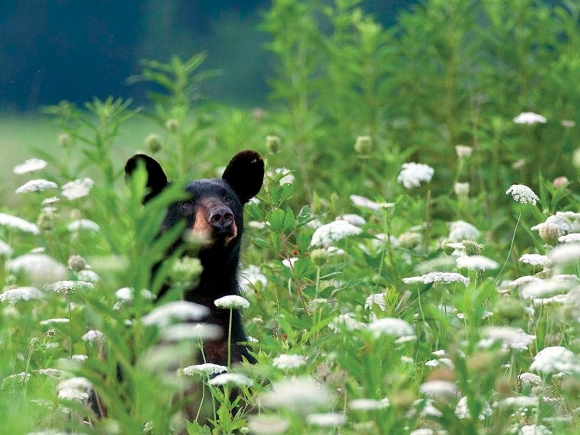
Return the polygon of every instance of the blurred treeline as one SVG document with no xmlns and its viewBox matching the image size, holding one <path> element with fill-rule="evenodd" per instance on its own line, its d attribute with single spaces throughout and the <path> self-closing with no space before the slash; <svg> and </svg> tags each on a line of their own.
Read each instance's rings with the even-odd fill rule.
<svg viewBox="0 0 580 435">
<path fill-rule="evenodd" d="M 0 4 L 0 109 L 34 110 L 40 105 L 54 104 L 63 99 L 75 102 L 85 102 L 95 97 L 104 98 L 109 95 L 131 97 L 139 103 L 143 102 L 144 88 L 137 86 L 126 86 L 125 79 L 139 72 L 139 60 L 143 58 L 167 61 L 173 55 L 188 57 L 205 50 L 208 55 L 203 68 L 221 70 L 221 75 L 207 84 L 204 90 L 211 98 L 242 105 L 262 104 L 266 100 L 268 75 L 271 71 L 272 57 L 262 48 L 269 36 L 257 28 L 262 15 L 270 6 L 270 0 L 93 0 L 87 1 L 65 0 L 3 0 Z M 362 3 L 366 11 L 376 14 L 378 20 L 387 26 L 395 22 L 398 11 L 417 0 L 368 0 Z"/>
</svg>

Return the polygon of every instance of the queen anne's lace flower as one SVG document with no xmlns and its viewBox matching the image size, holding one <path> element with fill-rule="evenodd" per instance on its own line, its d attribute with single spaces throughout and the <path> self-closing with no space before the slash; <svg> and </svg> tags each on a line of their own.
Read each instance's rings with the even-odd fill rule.
<svg viewBox="0 0 580 435">
<path fill-rule="evenodd" d="M 324 385 L 318 383 L 313 379 L 309 377 L 294 377 L 281 380 L 273 383 L 271 389 L 267 392 L 260 395 L 259 400 L 264 406 L 274 408 L 284 408 L 298 412 L 308 412 L 320 406 L 328 404 L 332 400 L 332 396 L 328 390 Z"/>
<path fill-rule="evenodd" d="M 504 326 L 500 327 L 491 326 L 483 329 L 483 335 L 485 339 L 479 342 L 479 346 L 482 347 L 487 348 L 497 341 L 501 342 L 504 349 L 524 350 L 528 348 L 528 345 L 534 342 L 537 336 L 526 334 L 522 329 Z"/>
<path fill-rule="evenodd" d="M 77 232 L 81 230 L 84 230 L 97 232 L 100 230 L 100 226 L 92 220 L 84 219 L 79 219 L 71 222 L 67 227 L 68 231 L 73 232 Z"/>
<path fill-rule="evenodd" d="M 310 414 L 306 417 L 306 421 L 308 424 L 323 427 L 335 427 L 344 425 L 346 422 L 346 418 L 343 414 L 337 413 L 321 413 L 317 414 Z"/>
<path fill-rule="evenodd" d="M 475 240 L 479 237 L 480 233 L 478 229 L 473 225 L 463 221 L 455 221 L 450 224 L 450 233 L 448 238 L 455 241 L 470 240 Z"/>
<path fill-rule="evenodd" d="M 517 202 L 524 204 L 529 203 L 535 205 L 539 199 L 537 195 L 528 187 L 524 185 L 518 184 L 513 184 L 506 192 L 506 194 L 511 195 L 513 199 Z"/>
<path fill-rule="evenodd" d="M 209 313 L 209 309 L 201 305 L 186 301 L 173 301 L 155 308 L 151 312 L 144 316 L 142 320 L 145 325 L 156 325 L 161 328 L 170 325 L 171 323 L 185 321 L 199 321 Z"/>
<path fill-rule="evenodd" d="M 245 375 L 238 373 L 224 373 L 217 375 L 214 379 L 209 380 L 208 385 L 226 385 L 245 386 L 249 387 L 253 385 L 253 380 Z"/>
<path fill-rule="evenodd" d="M 244 309 L 249 308 L 250 304 L 248 300 L 240 296 L 236 295 L 228 295 L 215 300 L 214 303 L 216 307 L 226 309 Z"/>
<path fill-rule="evenodd" d="M 306 360 L 304 356 L 300 355 L 290 354 L 282 354 L 273 359 L 272 365 L 283 370 L 294 369 L 306 364 Z"/>
<path fill-rule="evenodd" d="M 499 264 L 493 260 L 481 255 L 476 255 L 472 256 L 461 256 L 456 259 L 456 264 L 458 268 L 466 268 L 470 270 L 479 270 L 481 271 L 497 269 L 499 266 Z"/>
<path fill-rule="evenodd" d="M 575 354 L 567 348 L 560 346 L 553 346 L 551 347 L 547 347 L 536 354 L 530 367 L 530 370 L 540 372 L 545 374 L 564 373 L 580 373 L 580 362 Z"/>
<path fill-rule="evenodd" d="M 547 119 L 543 116 L 532 112 L 523 112 L 513 119 L 513 123 L 520 124 L 533 125 L 539 123 L 546 123 Z"/>
<path fill-rule="evenodd" d="M 462 275 L 458 273 L 450 272 L 430 272 L 430 273 L 420 276 L 411 277 L 402 279 L 404 280 L 402 281 L 408 284 L 417 283 L 429 284 L 434 283 L 445 283 L 447 284 L 457 282 L 461 283 L 467 286 L 470 282 L 469 278 Z"/>
<path fill-rule="evenodd" d="M 20 164 L 16 165 L 13 169 L 13 173 L 19 175 L 32 172 L 38 171 L 43 169 L 47 166 L 47 162 L 41 159 L 31 158 Z"/>
<path fill-rule="evenodd" d="M 549 259 L 553 262 L 559 264 L 566 264 L 575 263 L 580 261 L 580 243 L 568 243 L 561 245 L 557 246 L 550 251 L 548 255 Z"/>
<path fill-rule="evenodd" d="M 377 338 L 383 335 L 393 336 L 398 338 L 407 337 L 414 337 L 416 336 L 414 328 L 408 323 L 402 319 L 396 318 L 387 318 L 389 317 L 375 320 L 369 324 L 368 329 L 373 332 L 374 336 Z"/>
<path fill-rule="evenodd" d="M 420 186 L 421 182 L 429 183 L 434 175 L 434 169 L 428 165 L 416 163 L 412 162 L 413 163 L 405 163 L 402 165 L 402 169 L 397 179 L 398 182 L 402 183 L 405 188 L 409 189 Z"/>
<path fill-rule="evenodd" d="M 381 210 L 379 209 L 383 208 L 389 208 L 395 205 L 392 203 L 378 203 L 369 199 L 365 197 L 353 194 L 349 196 L 350 199 L 353 204 L 358 207 L 365 208 L 375 211 Z"/>
<path fill-rule="evenodd" d="M 456 397 L 458 393 L 458 389 L 455 383 L 449 381 L 443 380 L 433 380 L 425 383 L 420 386 L 420 392 L 427 396 L 432 397 Z"/>
<path fill-rule="evenodd" d="M 63 196 L 69 200 L 74 200 L 88 195 L 94 183 L 92 179 L 88 178 L 84 178 L 82 179 L 77 179 L 73 181 L 69 182 L 62 186 L 61 191 Z"/>
<path fill-rule="evenodd" d="M 27 301 L 31 299 L 39 299 L 42 297 L 42 293 L 35 287 L 17 287 L 19 288 L 10 289 L 0 293 L 0 302 L 7 302 L 11 304 L 14 304 L 19 301 Z"/>
<path fill-rule="evenodd" d="M 559 243 L 580 243 L 580 233 L 573 233 L 569 234 L 563 235 L 558 238 Z"/>
<path fill-rule="evenodd" d="M 335 242 L 349 236 L 357 235 L 361 233 L 362 229 L 355 226 L 344 220 L 337 220 L 328 224 L 320 226 L 314 233 L 311 240 L 310 246 L 322 246 L 327 247 L 331 245 Z"/>
<path fill-rule="evenodd" d="M 15 274 L 22 273 L 33 286 L 40 287 L 45 284 L 65 279 L 68 275 L 68 271 L 66 267 L 49 256 L 44 254 L 39 254 L 33 253 L 31 254 L 25 254 L 9 261 L 6 265 L 7 270 Z"/>
<path fill-rule="evenodd" d="M 218 374 L 223 373 L 228 371 L 227 367 L 220 365 L 209 363 L 203 363 L 205 364 L 194 365 L 186 367 L 182 370 L 183 374 L 189 376 L 212 376 Z"/>
<path fill-rule="evenodd" d="M 351 313 L 347 313 L 339 315 L 330 322 L 328 326 L 333 332 L 337 333 L 343 329 L 347 331 L 352 331 L 366 328 L 366 324 L 356 320 Z"/>
<path fill-rule="evenodd" d="M 34 180 L 30 180 L 21 186 L 16 189 L 15 193 L 17 194 L 33 192 L 39 192 L 44 191 L 48 189 L 54 189 L 59 186 L 55 183 L 47 180 L 41 179 L 36 179 Z"/>
<path fill-rule="evenodd" d="M 39 230 L 38 226 L 18 217 L 9 215 L 4 213 L 0 213 L 0 226 L 2 226 L 34 234 L 39 234 Z"/>
<path fill-rule="evenodd" d="M 520 257 L 519 261 L 523 263 L 529 264 L 535 266 L 550 267 L 552 263 L 550 259 L 547 256 L 538 254 L 525 254 Z"/>
</svg>

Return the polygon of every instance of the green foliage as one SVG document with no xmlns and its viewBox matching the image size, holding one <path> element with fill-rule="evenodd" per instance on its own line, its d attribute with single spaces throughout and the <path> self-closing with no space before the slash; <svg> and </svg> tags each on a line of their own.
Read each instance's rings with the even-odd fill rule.
<svg viewBox="0 0 580 435">
<path fill-rule="evenodd" d="M 55 190 L 21 193 L 21 208 L 3 207 L 0 221 L 1 297 L 0 414 L 6 433 L 28 433 L 49 430 L 89 433 L 168 433 L 171 429 L 192 434 L 260 432 L 260 426 L 280 433 L 409 434 L 416 429 L 471 435 L 517 434 L 543 426 L 560 435 L 575 434 L 578 426 L 579 345 L 578 247 L 564 250 L 562 235 L 580 233 L 580 196 L 573 192 L 578 180 L 572 153 L 578 130 L 559 121 L 576 119 L 580 89 L 576 83 L 579 8 L 570 2 L 552 6 L 538 1 L 468 0 L 426 0 L 401 15 L 395 28 L 385 29 L 362 10 L 360 0 L 309 1 L 274 0 L 261 27 L 273 37 L 267 47 L 280 62 L 272 84 L 273 109 L 251 112 L 209 104 L 200 100 L 196 85 L 208 76 L 197 73 L 205 55 L 165 62 L 143 61 L 143 73 L 131 80 L 155 85 L 147 118 L 155 123 L 144 145 L 168 165 L 172 187 L 142 207 L 146 174 L 139 169 L 129 183 L 121 184 L 122 161 L 116 152 L 121 130 L 138 111 L 121 99 L 96 100 L 80 109 L 66 103 L 45 109 L 58 120 L 65 158 L 36 150 L 50 165 L 40 173 L 59 185 L 95 173 L 84 194 L 52 200 Z M 181 370 L 195 362 L 200 342 L 174 340 L 165 328 L 151 325 L 146 316 L 157 306 L 182 298 L 183 287 L 199 278 L 200 263 L 178 251 L 166 259 L 164 254 L 184 229 L 181 224 L 160 236 L 158 230 L 168 204 L 181 199 L 186 180 L 214 176 L 235 150 L 255 148 L 268 160 L 264 189 L 246 208 L 246 236 L 241 277 L 244 294 L 252 303 L 243 314 L 258 364 L 229 367 L 243 385 L 215 385 L 210 374 L 190 379 Z M 96 419 L 80 388 L 77 399 L 67 399 L 60 381 L 79 376 L 91 381 L 108 418 Z M 14 269 L 14 260 L 36 248 L 51 260 L 44 282 L 30 271 Z M 573 353 L 566 365 L 552 371 L 536 365 L 539 352 L 558 345 Z M 531 125 L 513 123 L 513 118 L 522 111 L 540 112 L 548 122 Z M 149 298 L 166 283 L 172 287 L 157 305 Z M 35 298 L 28 286 L 38 286 L 44 297 Z M 520 277 L 535 284 L 530 288 L 515 280 Z M 516 183 L 525 185 L 506 195 L 506 190 Z M 402 165 L 420 161 L 430 168 Z M 154 278 L 150 269 L 163 259 Z"/>
</svg>

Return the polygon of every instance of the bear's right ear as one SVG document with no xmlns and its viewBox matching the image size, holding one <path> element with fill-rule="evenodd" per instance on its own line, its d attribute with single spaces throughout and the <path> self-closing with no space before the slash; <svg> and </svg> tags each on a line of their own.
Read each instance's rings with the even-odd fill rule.
<svg viewBox="0 0 580 435">
<path fill-rule="evenodd" d="M 144 154 L 136 154 L 128 160 L 125 166 L 125 171 L 126 179 L 130 178 L 133 173 L 140 164 L 144 167 L 148 175 L 146 187 L 147 187 L 149 191 L 143 199 L 143 203 L 145 203 L 157 195 L 169 184 L 166 176 L 160 164 L 154 159 Z"/>
</svg>

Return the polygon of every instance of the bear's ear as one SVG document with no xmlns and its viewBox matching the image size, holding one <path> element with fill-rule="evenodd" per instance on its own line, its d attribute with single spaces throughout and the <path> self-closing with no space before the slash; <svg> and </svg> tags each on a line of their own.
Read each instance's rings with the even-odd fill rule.
<svg viewBox="0 0 580 435">
<path fill-rule="evenodd" d="M 246 150 L 235 155 L 229 163 L 223 174 L 222 178 L 227 182 L 237 195 L 242 203 L 246 203 L 259 192 L 262 186 L 264 177 L 264 162 L 258 153 L 250 150 Z"/>
<path fill-rule="evenodd" d="M 148 175 L 146 187 L 150 190 L 143 199 L 143 203 L 145 203 L 161 192 L 169 184 L 166 176 L 160 164 L 154 159 L 144 154 L 136 154 L 128 160 L 125 166 L 125 174 L 127 179 L 130 177 L 140 164 L 144 167 Z"/>
</svg>

